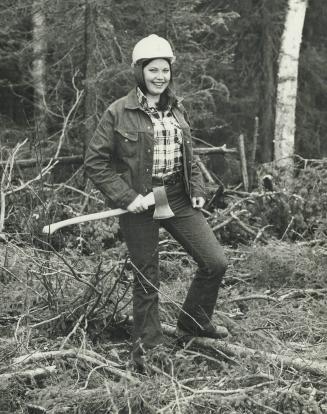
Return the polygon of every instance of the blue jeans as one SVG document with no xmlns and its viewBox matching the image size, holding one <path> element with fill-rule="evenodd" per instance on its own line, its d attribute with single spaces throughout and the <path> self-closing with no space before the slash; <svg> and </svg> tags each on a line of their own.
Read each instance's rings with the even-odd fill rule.
<svg viewBox="0 0 327 414">
<path fill-rule="evenodd" d="M 135 362 L 142 354 L 142 349 L 148 349 L 162 343 L 162 330 L 159 317 L 158 290 L 160 285 L 159 276 L 158 253 L 159 227 L 163 226 L 182 246 L 196 261 L 198 268 L 190 287 L 178 319 L 178 325 L 189 331 L 197 331 L 202 326 L 210 322 L 217 299 L 218 291 L 227 266 L 227 261 L 221 246 L 203 215 L 200 211 L 193 209 L 187 197 L 175 197 L 173 193 L 169 198 L 169 202 L 175 214 L 172 218 L 161 220 L 153 220 L 153 208 L 141 214 L 128 213 L 120 217 L 120 225 L 130 254 L 131 260 L 136 269 L 133 290 L 133 315 L 134 321 L 133 344 L 133 354 Z"/>
</svg>

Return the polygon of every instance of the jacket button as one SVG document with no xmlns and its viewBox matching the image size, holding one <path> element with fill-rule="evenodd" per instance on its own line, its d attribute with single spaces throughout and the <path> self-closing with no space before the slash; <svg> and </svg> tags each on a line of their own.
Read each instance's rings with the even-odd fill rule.
<svg viewBox="0 0 327 414">
<path fill-rule="evenodd" d="M 147 129 L 150 129 L 152 127 L 148 126 Z"/>
</svg>

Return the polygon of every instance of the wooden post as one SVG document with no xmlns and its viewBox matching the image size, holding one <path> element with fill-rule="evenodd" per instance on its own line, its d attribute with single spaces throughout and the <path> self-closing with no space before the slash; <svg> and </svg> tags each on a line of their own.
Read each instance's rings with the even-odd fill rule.
<svg viewBox="0 0 327 414">
<path fill-rule="evenodd" d="M 253 186 L 255 179 L 255 175 L 256 171 L 255 170 L 256 152 L 258 139 L 259 123 L 259 119 L 256 115 L 255 119 L 252 146 L 252 148 L 250 160 L 250 187 L 253 188 Z"/>
<path fill-rule="evenodd" d="M 244 136 L 242 133 L 239 137 L 238 142 L 239 146 L 239 150 L 241 165 L 242 175 L 244 190 L 247 191 L 249 190 L 249 184 L 247 168 L 247 164 L 245 152 L 244 140 Z"/>
</svg>

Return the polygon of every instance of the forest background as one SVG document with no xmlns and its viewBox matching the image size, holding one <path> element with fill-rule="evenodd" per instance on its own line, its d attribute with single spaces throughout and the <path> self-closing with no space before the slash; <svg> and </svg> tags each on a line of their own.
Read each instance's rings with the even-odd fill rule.
<svg viewBox="0 0 327 414">
<path fill-rule="evenodd" d="M 15 0 L 2 0 L 0 7 L 0 235 L 0 298 L 0 408 L 3 412 L 54 413 L 72 412 L 263 413 L 327 413 L 326 386 L 326 280 L 327 142 L 325 135 L 327 120 L 327 11 L 324 0 L 310 0 L 306 14 L 300 53 L 296 114 L 294 181 L 288 189 L 281 184 L 279 170 L 273 167 L 277 84 L 280 46 L 289 2 L 285 0 L 106 0 Z M 195 146 L 239 148 L 239 137 L 244 136 L 250 186 L 245 188 L 239 151 L 200 155 L 203 166 L 213 179 L 207 183 L 209 198 L 204 210 L 209 222 L 226 249 L 230 265 L 221 297 L 222 307 L 216 314 L 217 322 L 226 324 L 231 332 L 231 343 L 199 342 L 177 351 L 170 341 L 162 351 L 171 368 L 165 369 L 153 358 L 147 367 L 153 376 L 140 378 L 129 367 L 130 331 L 131 268 L 116 220 L 98 221 L 68 228 L 50 238 L 42 236 L 42 227 L 47 223 L 103 209 L 103 199 L 86 179 L 81 163 L 86 147 L 105 108 L 132 88 L 131 53 L 136 41 L 152 33 L 168 38 L 177 54 L 174 77 L 177 93 L 182 96 L 191 120 Z M 194 265 L 167 234 L 161 234 L 162 312 L 168 338 L 185 294 Z M 261 177 L 268 172 L 272 177 L 272 187 L 262 188 Z"/>
</svg>

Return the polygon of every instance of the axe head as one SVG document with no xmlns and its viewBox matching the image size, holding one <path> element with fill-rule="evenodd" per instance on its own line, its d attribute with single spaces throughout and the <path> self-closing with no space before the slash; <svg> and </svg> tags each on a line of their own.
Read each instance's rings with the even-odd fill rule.
<svg viewBox="0 0 327 414">
<path fill-rule="evenodd" d="M 160 187 L 155 187 L 154 186 L 153 191 L 155 202 L 155 209 L 153 217 L 155 219 L 165 219 L 170 218 L 174 216 L 174 214 L 169 205 L 165 188 L 164 186 L 158 186 Z"/>
</svg>

